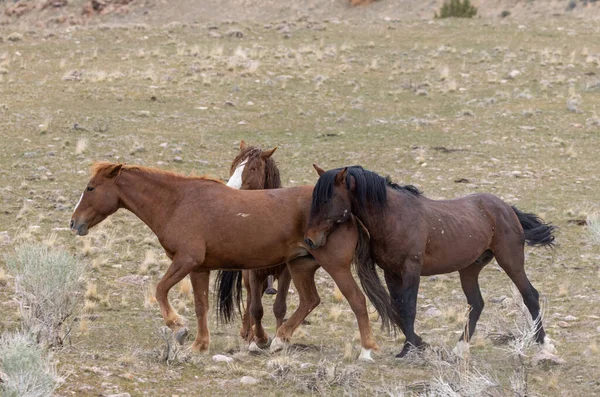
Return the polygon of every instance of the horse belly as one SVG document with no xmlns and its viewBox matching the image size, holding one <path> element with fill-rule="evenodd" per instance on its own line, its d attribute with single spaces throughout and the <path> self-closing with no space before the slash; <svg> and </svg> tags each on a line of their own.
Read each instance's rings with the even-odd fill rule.
<svg viewBox="0 0 600 397">
<path fill-rule="evenodd" d="M 423 265 L 422 275 L 426 276 L 430 275 L 448 273 L 460 270 L 474 263 L 489 247 L 491 240 L 492 234 L 474 230 L 472 231 L 460 232 L 456 233 L 452 236 L 448 233 L 440 234 L 434 237 L 431 237 L 428 243 Z M 448 234 L 445 238 L 444 234 Z"/>
</svg>

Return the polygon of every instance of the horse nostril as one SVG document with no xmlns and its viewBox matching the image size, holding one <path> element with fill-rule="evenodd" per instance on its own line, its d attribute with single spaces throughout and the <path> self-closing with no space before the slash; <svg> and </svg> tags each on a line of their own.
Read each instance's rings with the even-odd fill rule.
<svg viewBox="0 0 600 397">
<path fill-rule="evenodd" d="M 70 223 L 70 228 L 73 229 L 74 225 L 74 220 L 71 220 Z"/>
<path fill-rule="evenodd" d="M 316 248 L 315 247 L 315 245 L 313 241 L 309 238 L 305 238 L 305 243 L 312 249 Z"/>
</svg>

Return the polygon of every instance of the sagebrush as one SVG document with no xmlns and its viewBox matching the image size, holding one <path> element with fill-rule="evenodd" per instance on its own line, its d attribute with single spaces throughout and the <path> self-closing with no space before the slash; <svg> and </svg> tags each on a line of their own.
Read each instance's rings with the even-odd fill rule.
<svg viewBox="0 0 600 397">
<path fill-rule="evenodd" d="M 47 354 L 36 342 L 32 336 L 22 333 L 4 333 L 0 339 L 0 394 L 5 397 L 42 397 L 51 396 L 55 389 L 62 383 L 62 379 L 57 374 L 55 365 Z"/>
<path fill-rule="evenodd" d="M 435 12 L 435 18 L 447 18 L 451 17 L 462 18 L 470 18 L 474 17 L 477 13 L 477 8 L 471 4 L 470 0 L 450 0 L 449 2 L 445 1 L 440 10 L 440 13 Z"/>
<path fill-rule="evenodd" d="M 84 264 L 65 252 L 40 245 L 23 245 L 16 248 L 13 254 L 4 256 L 9 270 L 14 275 L 16 292 L 23 329 L 35 336 L 37 342 L 51 346 L 62 345 L 65 339 L 69 334 L 76 310 L 82 306 L 83 297 L 81 292 L 83 278 L 86 269 Z"/>
</svg>

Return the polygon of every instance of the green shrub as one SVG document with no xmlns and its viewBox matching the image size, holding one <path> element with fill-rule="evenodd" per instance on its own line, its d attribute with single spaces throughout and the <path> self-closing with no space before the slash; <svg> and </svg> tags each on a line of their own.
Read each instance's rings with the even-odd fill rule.
<svg viewBox="0 0 600 397">
<path fill-rule="evenodd" d="M 441 18 L 457 17 L 458 18 L 471 18 L 477 14 L 477 8 L 470 4 L 470 0 L 449 0 L 451 1 L 446 0 L 442 6 L 439 15 L 436 11 L 435 16 L 436 19 Z"/>
<path fill-rule="evenodd" d="M 23 329 L 36 337 L 37 342 L 50 346 L 61 345 L 69 333 L 76 310 L 82 306 L 82 278 L 85 272 L 84 265 L 66 252 L 49 248 L 43 245 L 24 245 L 16 248 L 13 254 L 5 255 L 6 262 L 9 270 L 14 275 L 16 291 Z"/>
<path fill-rule="evenodd" d="M 0 395 L 7 397 L 44 397 L 51 396 L 53 392 L 63 380 L 56 374 L 56 368 L 44 351 L 31 336 L 19 333 L 11 334 L 5 332 L 0 339 Z"/>
</svg>

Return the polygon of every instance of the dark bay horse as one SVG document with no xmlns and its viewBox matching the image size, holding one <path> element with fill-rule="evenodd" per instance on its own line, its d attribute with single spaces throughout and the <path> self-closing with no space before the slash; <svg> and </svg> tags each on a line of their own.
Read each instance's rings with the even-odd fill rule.
<svg viewBox="0 0 600 397">
<path fill-rule="evenodd" d="M 279 328 L 283 323 L 287 309 L 287 298 L 291 277 L 287 264 L 283 263 L 275 266 L 262 269 L 241 271 L 243 283 L 246 290 L 246 304 L 243 315 L 240 336 L 250 344 L 249 349 L 254 352 L 265 347 L 269 344 L 269 339 L 262 326 L 263 309 L 262 302 L 262 294 L 267 293 L 278 293 L 272 287 L 273 276 L 278 279 L 279 292 L 273 305 L 273 310 L 276 320 L 276 327 Z M 240 146 L 240 151 L 233 161 L 230 168 L 230 179 L 226 185 L 238 189 L 252 190 L 281 188 L 281 184 L 279 170 L 272 156 L 276 148 L 264 151 L 257 147 L 247 145 L 242 139 Z M 231 285 L 235 282 L 236 276 L 232 271 L 219 271 L 217 278 L 217 290 L 224 295 L 218 297 L 217 309 L 220 313 L 223 320 L 228 321 L 233 317 L 233 296 L 238 291 L 232 291 Z"/>
<path fill-rule="evenodd" d="M 462 287 L 471 308 L 468 323 L 459 341 L 468 344 L 484 305 L 478 282 L 479 271 L 494 258 L 518 288 L 536 325 L 535 334 L 537 343 L 544 343 L 545 335 L 541 320 L 538 292 L 529 281 L 524 268 L 524 243 L 535 246 L 553 246 L 553 227 L 534 215 L 522 212 L 490 194 L 475 194 L 452 200 L 432 200 L 425 197 L 413 186 L 400 186 L 372 172 L 356 166 L 325 171 L 314 165 L 320 177 L 314 191 L 308 228 L 305 235 L 307 245 L 316 250 L 327 247 L 328 235 L 351 219 L 350 213 L 354 214 L 366 227 L 370 234 L 370 254 L 358 259 L 364 264 L 357 268 L 365 270 L 359 276 L 364 289 L 386 324 L 395 323 L 405 333 L 406 341 L 398 357 L 403 357 L 411 348 L 423 345 L 422 339 L 414 332 L 419 277 L 458 271 Z M 382 268 L 391 299 L 387 294 L 375 270 L 375 263 Z"/>
<path fill-rule="evenodd" d="M 355 250 L 364 249 L 366 238 L 354 222 L 347 222 L 330 235 L 328 247 L 314 251 L 304 243 L 304 234 L 311 206 L 312 186 L 265 190 L 239 190 L 228 187 L 220 181 L 204 177 L 188 177 L 152 168 L 102 162 L 94 166 L 92 176 L 83 192 L 71 218 L 70 228 L 79 235 L 87 235 L 90 229 L 121 208 L 131 211 L 154 232 L 172 263 L 156 287 L 156 296 L 165 324 L 178 333 L 185 329 L 183 320 L 172 307 L 168 300 L 168 291 L 189 273 L 193 289 L 197 322 L 197 335 L 191 349 L 195 351 L 207 351 L 209 347 L 209 333 L 207 323 L 209 274 L 211 270 L 226 269 L 255 269 L 287 263 L 299 295 L 299 307 L 279 329 L 271 346 L 271 351 L 281 350 L 290 339 L 295 329 L 320 302 L 314 279 L 315 272 L 320 265 L 329 273 L 348 301 L 357 319 L 362 345 L 360 359 L 370 359 L 371 350 L 378 348 L 372 338 L 365 297 L 352 276 L 351 269 Z"/>
</svg>

